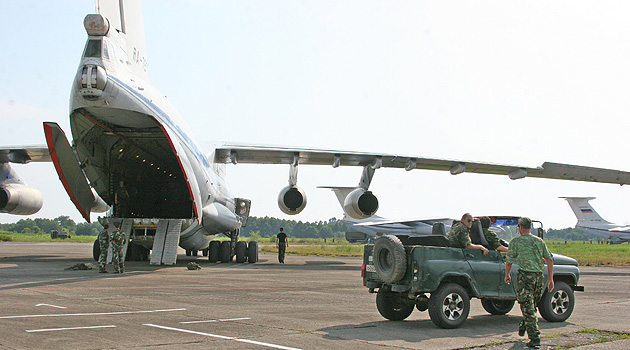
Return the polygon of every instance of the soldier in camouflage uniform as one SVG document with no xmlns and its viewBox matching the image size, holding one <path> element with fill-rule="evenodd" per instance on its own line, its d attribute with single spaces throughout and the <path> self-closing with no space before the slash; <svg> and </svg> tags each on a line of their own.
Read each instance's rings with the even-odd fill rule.
<svg viewBox="0 0 630 350">
<path fill-rule="evenodd" d="M 103 230 L 99 232 L 98 237 L 98 242 L 100 250 L 100 253 L 98 261 L 99 269 L 99 273 L 105 273 L 107 272 L 105 268 L 107 260 L 107 256 L 109 244 L 110 238 L 109 240 L 109 235 L 108 230 L 109 226 L 106 222 L 103 226 Z"/>
<path fill-rule="evenodd" d="M 470 213 L 465 213 L 462 217 L 461 221 L 454 220 L 454 221 L 448 234 L 448 238 L 452 247 L 458 248 L 477 249 L 482 250 L 484 255 L 488 254 L 488 249 L 482 246 L 483 245 L 472 244 L 470 237 L 470 229 L 472 226 L 473 218 Z"/>
<path fill-rule="evenodd" d="M 123 251 L 125 236 L 123 232 L 119 230 L 119 223 L 114 223 L 115 229 L 110 235 L 110 240 L 112 244 L 112 248 L 113 256 L 112 263 L 114 266 L 114 273 L 124 273 L 124 264 Z"/>
<path fill-rule="evenodd" d="M 548 280 L 547 287 L 550 292 L 554 289 L 553 270 L 553 263 L 552 256 L 543 240 L 535 236 L 530 234 L 531 226 L 531 220 L 525 217 L 521 217 L 518 222 L 519 234 L 521 235 L 511 240 L 509 250 L 507 254 L 505 282 L 511 284 L 511 277 L 510 273 L 513 262 L 518 265 L 517 289 L 517 299 L 520 305 L 523 316 L 523 318 L 519 326 L 519 335 L 523 336 L 526 330 L 530 340 L 527 344 L 528 347 L 538 347 L 540 344 L 540 331 L 538 327 L 537 311 L 536 307 L 541 297 L 544 290 L 544 265 L 543 258 L 546 259 L 548 268 Z"/>
<path fill-rule="evenodd" d="M 485 216 L 479 218 L 482 226 L 484 236 L 489 245 L 491 249 L 503 252 L 507 252 L 508 248 L 502 245 L 496 233 L 488 229 L 491 225 L 491 221 L 489 217 Z"/>
</svg>

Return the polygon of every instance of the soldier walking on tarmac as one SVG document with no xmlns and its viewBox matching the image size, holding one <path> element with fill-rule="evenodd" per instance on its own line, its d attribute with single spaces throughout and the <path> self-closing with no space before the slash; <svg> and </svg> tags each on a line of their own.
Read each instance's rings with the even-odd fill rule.
<svg viewBox="0 0 630 350">
<path fill-rule="evenodd" d="M 118 222 L 114 224 L 115 229 L 110 235 L 110 239 L 112 246 L 113 257 L 112 262 L 114 266 L 114 273 L 124 273 L 124 261 L 123 250 L 125 235 L 122 231 L 119 230 L 120 224 Z"/>
<path fill-rule="evenodd" d="M 100 250 L 99 260 L 98 258 L 99 273 L 107 273 L 105 266 L 106 266 L 108 249 L 110 241 L 108 230 L 109 226 L 106 222 L 103 225 L 103 230 L 99 232 L 98 237 L 98 242 Z"/>
<path fill-rule="evenodd" d="M 286 249 L 288 246 L 288 242 L 286 233 L 283 232 L 283 228 L 280 228 L 280 233 L 277 234 L 276 242 L 276 246 L 278 249 L 278 257 L 279 263 L 285 264 L 284 263 Z"/>
<path fill-rule="evenodd" d="M 544 291 L 544 265 L 543 258 L 546 259 L 548 271 L 547 289 L 551 292 L 554 288 L 552 256 L 543 240 L 536 236 L 530 234 L 531 226 L 531 220 L 526 217 L 521 217 L 518 222 L 519 235 L 510 242 L 507 254 L 505 282 L 510 285 L 511 281 L 510 271 L 513 263 L 518 264 L 517 291 L 517 299 L 520 305 L 523 317 L 519 327 L 518 333 L 521 337 L 527 332 L 529 338 L 528 347 L 540 347 L 540 331 L 538 325 L 537 311 L 536 307 Z"/>
</svg>

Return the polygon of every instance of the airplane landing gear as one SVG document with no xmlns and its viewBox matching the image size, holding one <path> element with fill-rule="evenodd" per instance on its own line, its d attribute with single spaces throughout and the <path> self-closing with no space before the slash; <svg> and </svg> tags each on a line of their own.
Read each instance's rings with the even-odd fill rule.
<svg viewBox="0 0 630 350">
<path fill-rule="evenodd" d="M 223 263 L 231 262 L 234 257 L 237 263 L 246 263 L 244 262 L 254 263 L 258 262 L 258 243 L 254 241 L 247 242 L 238 240 L 239 234 L 239 229 L 225 234 L 230 238 L 230 241 L 211 241 L 209 245 L 207 254 L 209 262 L 216 262 L 220 261 Z"/>
</svg>

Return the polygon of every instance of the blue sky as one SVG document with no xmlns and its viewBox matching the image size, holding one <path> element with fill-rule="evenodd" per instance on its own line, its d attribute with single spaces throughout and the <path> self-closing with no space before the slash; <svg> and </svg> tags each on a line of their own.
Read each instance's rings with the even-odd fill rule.
<svg viewBox="0 0 630 350">
<path fill-rule="evenodd" d="M 622 1 L 502 1 L 439 1 L 150 1 L 143 2 L 147 53 L 151 82 L 169 98 L 188 122 L 203 148 L 222 141 L 378 152 L 534 166 L 550 161 L 630 171 L 625 142 L 630 122 L 630 24 L 626 18 L 630 5 Z M 58 121 L 69 135 L 68 96 L 86 38 L 82 23 L 85 14 L 95 11 L 92 1 L 4 1 L 0 8 L 0 119 L 3 123 L 1 145 L 44 144 L 41 121 Z M 557 196 L 595 196 L 594 207 L 611 222 L 630 223 L 627 187 L 553 180 L 529 179 L 514 181 L 498 176 L 378 169 L 370 187 L 380 199 L 379 215 L 394 218 L 429 217 L 459 217 L 462 213 L 528 215 L 554 228 L 572 227 L 576 221 L 568 205 Z M 228 181 L 235 195 L 252 199 L 252 215 L 288 218 L 276 206 L 277 194 L 288 181 L 288 166 L 229 165 Z M 306 190 L 309 202 L 303 213 L 292 218 L 309 222 L 343 215 L 333 194 L 317 185 L 356 186 L 362 169 L 302 166 L 297 183 Z M 45 197 L 44 208 L 33 217 L 80 216 L 64 192 L 50 163 L 14 167 L 30 185 L 39 188 Z M 0 214 L 0 222 L 13 222 L 21 217 Z"/>
</svg>

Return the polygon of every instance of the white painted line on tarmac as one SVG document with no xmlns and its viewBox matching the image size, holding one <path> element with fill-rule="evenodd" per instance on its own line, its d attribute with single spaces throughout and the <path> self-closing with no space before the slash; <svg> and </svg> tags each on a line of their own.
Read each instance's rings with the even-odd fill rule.
<svg viewBox="0 0 630 350">
<path fill-rule="evenodd" d="M 53 305 L 51 304 L 42 304 L 44 303 L 35 305 L 36 307 L 43 306 L 48 306 L 57 308 L 66 309 L 67 307 Z"/>
<path fill-rule="evenodd" d="M 189 330 L 170 327 L 157 325 L 153 324 L 145 324 L 143 325 L 167 330 L 171 330 L 180 332 L 193 334 L 206 336 L 216 338 L 227 340 L 233 340 L 239 342 L 247 343 L 257 345 L 278 349 L 287 350 L 302 350 L 302 349 L 267 343 L 246 339 L 242 339 L 238 338 L 219 335 L 208 333 L 200 332 Z"/>
<path fill-rule="evenodd" d="M 210 320 L 192 321 L 179 322 L 182 324 L 188 324 L 203 323 L 222 322 L 234 321 L 243 320 L 248 320 L 252 319 L 248 317 L 245 317 L 241 318 L 221 319 Z"/>
<path fill-rule="evenodd" d="M 42 329 L 26 330 L 26 332 L 40 332 L 59 331 L 72 330 L 85 329 L 106 328 L 114 328 L 117 326 L 113 325 L 105 325 L 103 326 L 92 326 L 78 327 L 60 328 Z"/>
<path fill-rule="evenodd" d="M 91 313 L 84 313 L 62 314 L 51 314 L 29 315 L 2 316 L 0 316 L 0 319 L 27 318 L 44 317 L 52 317 L 75 316 L 84 316 L 107 315 L 134 314 L 145 313 L 167 312 L 178 311 L 184 311 L 188 309 L 184 308 L 179 308 L 177 309 L 148 310 L 134 311 L 113 312 Z"/>
</svg>

